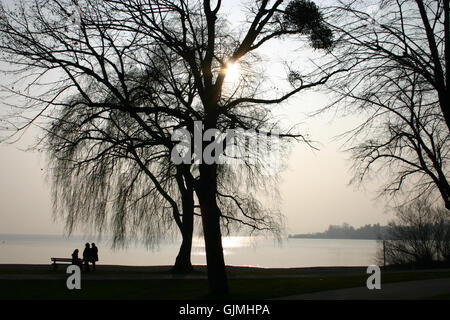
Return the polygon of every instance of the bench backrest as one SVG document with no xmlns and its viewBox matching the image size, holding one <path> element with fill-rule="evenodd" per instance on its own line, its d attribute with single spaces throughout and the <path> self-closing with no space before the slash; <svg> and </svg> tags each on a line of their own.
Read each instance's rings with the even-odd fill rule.
<svg viewBox="0 0 450 320">
<path fill-rule="evenodd" d="M 73 260 L 70 258 L 51 258 L 51 261 L 55 262 L 57 261 L 66 262 L 70 262 Z"/>
</svg>

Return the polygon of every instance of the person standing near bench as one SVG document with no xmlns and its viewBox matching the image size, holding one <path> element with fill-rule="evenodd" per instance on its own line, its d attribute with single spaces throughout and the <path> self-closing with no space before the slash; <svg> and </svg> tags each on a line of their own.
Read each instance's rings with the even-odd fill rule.
<svg viewBox="0 0 450 320">
<path fill-rule="evenodd" d="M 89 262 L 91 259 L 91 250 L 90 245 L 91 244 L 87 243 L 85 244 L 85 248 L 83 252 L 83 256 L 84 268 L 87 273 L 89 270 Z"/>
<path fill-rule="evenodd" d="M 90 252 L 90 257 L 92 265 L 93 271 L 97 270 L 96 269 L 96 261 L 98 261 L 98 249 L 95 244 L 96 243 L 92 243 L 91 245 Z"/>
</svg>

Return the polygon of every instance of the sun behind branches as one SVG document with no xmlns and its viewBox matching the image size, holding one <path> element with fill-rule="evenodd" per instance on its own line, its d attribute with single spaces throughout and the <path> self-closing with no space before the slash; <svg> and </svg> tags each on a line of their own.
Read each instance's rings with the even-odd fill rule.
<svg viewBox="0 0 450 320">
<path fill-rule="evenodd" d="M 240 70 L 239 63 L 237 62 L 229 62 L 225 71 L 226 72 L 225 81 L 233 84 L 237 83 L 240 77 Z"/>
</svg>

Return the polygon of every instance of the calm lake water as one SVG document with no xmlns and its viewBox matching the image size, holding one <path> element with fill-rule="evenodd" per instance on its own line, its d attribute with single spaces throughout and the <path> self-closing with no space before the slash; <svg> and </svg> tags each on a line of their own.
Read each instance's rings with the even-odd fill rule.
<svg viewBox="0 0 450 320">
<path fill-rule="evenodd" d="M 223 241 L 225 260 L 227 265 L 266 267 L 270 268 L 281 267 L 348 266 L 365 266 L 374 264 L 378 245 L 376 240 L 343 240 L 321 239 L 286 239 L 279 243 L 273 240 L 260 237 L 225 237 Z M 50 257 L 70 257 L 73 250 L 77 248 L 82 252 L 85 242 L 95 242 L 99 248 L 99 264 L 134 265 L 170 265 L 174 263 L 179 247 L 178 241 L 164 243 L 154 250 L 147 250 L 145 246 L 137 244 L 124 249 L 111 249 L 110 241 L 106 240 L 90 239 L 75 236 L 68 238 L 60 236 L 0 235 L 0 263 L 50 264 Z M 192 264 L 206 264 L 206 260 L 203 239 L 195 237 L 192 252 Z"/>
</svg>

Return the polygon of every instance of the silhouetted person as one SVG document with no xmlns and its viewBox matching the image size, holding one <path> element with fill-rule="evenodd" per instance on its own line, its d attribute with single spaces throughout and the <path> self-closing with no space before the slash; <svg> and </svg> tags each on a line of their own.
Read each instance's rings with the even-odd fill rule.
<svg viewBox="0 0 450 320">
<path fill-rule="evenodd" d="M 77 249 L 75 249 L 72 254 L 72 264 L 81 267 L 81 258 L 80 260 L 78 256 L 79 254 L 79 250 Z"/>
<path fill-rule="evenodd" d="M 86 243 L 85 248 L 83 252 L 83 259 L 85 271 L 89 271 L 89 262 L 91 258 L 90 259 L 91 253 L 90 244 L 88 243 Z"/>
<path fill-rule="evenodd" d="M 92 243 L 91 245 L 90 254 L 90 261 L 92 264 L 93 271 L 97 270 L 96 269 L 96 261 L 98 261 L 98 249 L 95 244 L 96 243 Z"/>
</svg>

